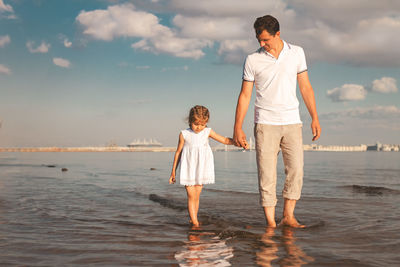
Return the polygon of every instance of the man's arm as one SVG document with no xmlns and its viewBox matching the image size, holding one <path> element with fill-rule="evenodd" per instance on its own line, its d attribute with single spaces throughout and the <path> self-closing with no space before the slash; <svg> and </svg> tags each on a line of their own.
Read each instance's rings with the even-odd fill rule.
<svg viewBox="0 0 400 267">
<path fill-rule="evenodd" d="M 235 145 L 236 146 L 240 146 L 244 148 L 246 148 L 247 147 L 246 136 L 242 128 L 242 126 L 245 116 L 247 112 L 251 97 L 254 82 L 251 82 L 243 80 L 240 95 L 239 95 L 236 109 L 235 122 L 234 129 L 233 138 Z"/>
<path fill-rule="evenodd" d="M 301 94 L 304 102 L 307 108 L 312 120 L 311 126 L 313 137 L 312 141 L 313 141 L 317 140 L 320 136 L 321 132 L 321 128 L 320 125 L 316 108 L 316 103 L 313 89 L 310 83 L 307 70 L 297 75 L 297 78 Z"/>
</svg>

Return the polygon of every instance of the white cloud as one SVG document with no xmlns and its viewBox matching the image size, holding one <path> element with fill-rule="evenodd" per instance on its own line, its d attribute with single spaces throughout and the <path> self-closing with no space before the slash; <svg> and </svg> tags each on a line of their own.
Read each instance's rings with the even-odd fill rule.
<svg viewBox="0 0 400 267">
<path fill-rule="evenodd" d="M 43 41 L 42 42 L 38 47 L 34 48 L 35 43 L 32 41 L 28 41 L 26 44 L 26 46 L 31 53 L 46 53 L 48 52 L 51 45 Z"/>
<path fill-rule="evenodd" d="M 243 19 L 237 17 L 219 18 L 212 18 L 208 16 L 191 17 L 180 15 L 176 15 L 173 20 L 174 25 L 176 25 L 180 30 L 180 35 L 192 38 L 197 38 L 213 40 L 220 41 L 228 39 L 235 39 L 242 38 L 247 35 L 246 29 L 248 25 Z M 227 25 L 234 25 L 234 27 L 227 27 Z"/>
<path fill-rule="evenodd" d="M 61 58 L 53 58 L 53 63 L 58 66 L 61 67 L 65 68 L 69 68 L 71 64 L 68 60 Z"/>
<path fill-rule="evenodd" d="M 180 13 L 174 17 L 173 22 L 178 29 L 180 35 L 191 38 L 199 38 L 207 40 L 211 42 L 218 41 L 219 45 L 218 53 L 223 61 L 229 63 L 242 64 L 246 55 L 256 50 L 258 46 L 253 28 L 254 19 L 265 14 L 264 12 L 273 14 L 278 17 L 288 20 L 294 16 L 294 12 L 286 7 L 288 6 L 281 0 L 266 1 L 262 0 L 245 1 L 237 0 L 230 1 L 229 5 L 223 0 L 188 1 L 182 0 L 173 0 L 170 5 Z"/>
<path fill-rule="evenodd" d="M 327 95 L 331 100 L 335 102 L 354 101 L 360 100 L 364 100 L 369 91 L 380 93 L 394 93 L 398 91 L 396 79 L 389 77 L 382 77 L 381 79 L 377 79 L 372 82 L 372 86 L 367 86 L 365 87 L 361 85 L 353 84 L 345 84 L 340 87 L 335 88 L 327 91 Z"/>
<path fill-rule="evenodd" d="M 313 1 L 305 0 L 286 0 L 286 1 L 296 13 L 304 17 L 306 17 L 312 14 L 311 20 L 318 21 L 323 21 L 327 24 L 339 29 L 344 30 L 350 26 L 358 23 L 358 22 L 367 18 L 377 18 L 385 16 L 389 14 L 394 15 L 400 11 L 400 2 L 395 0 L 366 1 L 364 0 L 354 0 L 350 1 L 346 0 L 334 0 L 336 1 L 326 0 Z"/>
<path fill-rule="evenodd" d="M 11 5 L 5 4 L 3 0 L 0 0 L 0 20 L 3 16 L 4 17 L 8 19 L 15 19 L 17 18 Z M 4 16 L 1 14 L 5 14 Z"/>
<path fill-rule="evenodd" d="M 136 69 L 144 69 L 142 70 L 146 69 L 150 69 L 150 66 L 136 66 Z"/>
<path fill-rule="evenodd" d="M 249 18 L 249 16 L 262 16 L 265 12 L 269 12 L 273 10 L 281 10 L 285 8 L 287 4 L 280 0 L 269 0 L 271 1 L 259 0 L 246 1 L 240 0 L 229 0 L 229 3 L 225 0 L 206 0 L 198 1 L 176 0 L 172 0 L 171 5 L 174 9 L 187 14 L 196 16 L 197 15 L 208 15 L 216 17 L 238 17 Z M 228 27 L 230 25 L 225 25 Z"/>
<path fill-rule="evenodd" d="M 3 0 L 0 0 L 0 12 L 8 12 L 12 13 L 14 12 L 12 6 L 5 4 Z"/>
<path fill-rule="evenodd" d="M 381 79 L 377 79 L 373 81 L 372 86 L 372 91 L 380 93 L 394 93 L 398 91 L 396 79 L 389 77 L 382 77 Z"/>
<path fill-rule="evenodd" d="M 68 48 L 70 48 L 72 46 L 72 42 L 71 42 L 66 38 L 65 37 L 63 44 L 64 42 L 64 46 Z"/>
<path fill-rule="evenodd" d="M 87 12 L 82 11 L 76 19 L 84 28 L 83 33 L 99 40 L 109 41 L 119 37 L 134 37 L 143 39 L 131 45 L 133 48 L 154 53 L 156 54 L 161 53 L 169 54 L 178 57 L 198 59 L 204 55 L 202 48 L 213 45 L 211 41 L 180 37 L 171 29 L 159 23 L 158 17 L 150 13 L 136 10 L 132 4 L 113 5 L 104 10 L 96 10 Z"/>
<path fill-rule="evenodd" d="M 72 47 L 72 43 L 68 38 L 67 36 L 63 34 L 59 34 L 58 37 L 61 43 L 62 42 L 64 46 L 64 47 L 68 48 Z"/>
<path fill-rule="evenodd" d="M 9 68 L 2 64 L 0 64 L 0 74 L 5 74 L 9 75 L 11 74 L 11 70 Z"/>
<path fill-rule="evenodd" d="M 178 67 L 166 67 L 162 68 L 161 72 L 162 70 L 162 72 L 171 71 L 188 71 L 189 69 L 189 67 L 185 65 L 186 66 Z"/>
<path fill-rule="evenodd" d="M 385 66 L 398 66 L 399 64 L 400 56 L 396 48 L 400 46 L 400 17 L 394 18 L 386 17 L 362 20 L 350 31 L 346 33 L 342 33 L 337 31 L 332 31 L 328 32 L 333 36 L 328 40 L 337 39 L 325 44 L 323 52 L 328 55 L 328 51 L 330 51 L 332 57 L 328 56 L 321 57 L 324 59 L 334 62 L 338 62 L 338 60 L 356 65 Z M 385 50 L 381 48 L 385 46 Z"/>
<path fill-rule="evenodd" d="M 296 12 L 296 18 L 282 28 L 282 34 L 290 40 L 303 46 L 309 58 L 315 61 L 326 61 L 334 63 L 345 63 L 356 66 L 395 67 L 400 66 L 400 55 L 397 50 L 400 45 L 400 2 L 391 0 L 371 1 L 356 0 L 352 1 L 342 0 L 335 1 L 327 0 L 314 1 L 298 0 L 287 0 L 291 8 Z"/>
<path fill-rule="evenodd" d="M 246 54 L 247 54 L 253 51 L 255 46 L 257 48 L 257 44 L 255 40 L 242 40 L 238 39 L 240 40 L 225 40 L 221 42 L 220 41 L 220 46 L 218 52 L 218 53 L 222 58 L 224 62 L 231 63 L 243 63 Z"/>
<path fill-rule="evenodd" d="M 354 84 L 345 84 L 340 87 L 335 88 L 327 91 L 327 96 L 332 100 L 335 102 L 351 101 L 364 100 L 367 93 L 367 92 L 364 87 L 365 86 Z"/>
<path fill-rule="evenodd" d="M 366 2 L 361 0 L 350 1 L 344 0 L 333 1 L 329 0 L 313 1 L 300 0 L 274 1 L 246 1 L 232 0 L 228 6 L 224 0 L 210 1 L 199 1 L 172 0 L 171 4 L 180 14 L 175 17 L 174 22 L 185 36 L 201 36 L 214 41 L 229 42 L 233 40 L 240 41 L 254 40 L 254 31 L 252 25 L 256 17 L 271 13 L 280 21 L 282 38 L 291 43 L 298 44 L 304 47 L 309 61 L 326 61 L 334 63 L 346 63 L 351 65 L 360 66 L 395 67 L 400 66 L 400 53 L 396 50 L 400 45 L 400 2 L 391 0 L 373 1 Z M 220 51 L 220 55 L 228 62 L 243 63 L 244 55 L 249 52 L 249 47 L 245 50 L 241 49 Z M 255 44 L 251 51 L 257 49 L 257 44 Z M 223 37 L 218 36 L 219 31 Z"/>
<path fill-rule="evenodd" d="M 321 141 L 330 144 L 337 143 L 341 144 L 345 143 L 350 144 L 367 144 L 376 142 L 378 140 L 390 143 L 398 143 L 400 127 L 400 108 L 396 106 L 393 105 L 389 106 L 381 106 L 359 107 L 332 112 L 319 114 L 323 134 Z M 309 117 L 305 117 L 307 121 Z"/>
<path fill-rule="evenodd" d="M 341 120 L 345 118 L 351 118 L 371 120 L 372 119 L 391 119 L 395 118 L 400 119 L 400 110 L 398 107 L 391 105 L 393 106 L 381 106 L 365 107 L 361 107 L 353 108 L 342 111 L 326 113 L 320 115 L 319 117 L 322 119 L 327 119 L 332 120 L 336 119 Z"/>
<path fill-rule="evenodd" d="M 3 47 L 11 42 L 11 40 L 9 36 L 7 35 L 3 36 L 0 36 L 0 47 Z"/>
<path fill-rule="evenodd" d="M 150 13 L 136 10 L 132 4 L 125 4 L 121 5 L 110 6 L 105 10 L 83 11 L 78 15 L 76 19 L 84 28 L 83 33 L 100 40 L 110 41 L 118 37 L 150 37 L 164 30 L 166 27 L 160 24 L 158 17 Z"/>
<path fill-rule="evenodd" d="M 312 1 L 300 0 L 254 0 L 250 1 L 234 0 L 214 0 L 191 1 L 185 0 L 170 0 L 162 3 L 137 1 L 137 4 L 149 10 L 157 10 L 159 14 L 175 12 L 171 27 L 164 26 L 156 15 L 146 11 L 141 11 L 131 4 L 113 5 L 104 10 L 82 11 L 76 19 L 83 29 L 84 34 L 95 39 L 109 41 L 122 37 L 139 38 L 131 47 L 156 54 L 163 53 L 175 56 L 197 59 L 205 55 L 205 48 L 210 47 L 217 43 L 218 54 L 224 62 L 243 64 L 245 55 L 258 49 L 252 24 L 257 17 L 272 13 L 281 23 L 281 37 L 289 42 L 303 46 L 309 62 L 318 61 L 352 65 L 356 66 L 395 67 L 400 66 L 400 53 L 396 50 L 400 45 L 400 1 L 384 0 L 378 2 L 359 0 L 350 1 L 346 0 L 333 1 L 329 0 Z"/>
<path fill-rule="evenodd" d="M 198 59 L 205 55 L 201 48 L 212 46 L 212 42 L 205 40 L 200 40 L 176 37 L 172 31 L 168 30 L 155 37 L 151 38 L 142 40 L 136 43 L 132 44 L 132 48 L 150 52 L 157 54 L 162 53 L 169 54 L 177 57 Z"/>
</svg>

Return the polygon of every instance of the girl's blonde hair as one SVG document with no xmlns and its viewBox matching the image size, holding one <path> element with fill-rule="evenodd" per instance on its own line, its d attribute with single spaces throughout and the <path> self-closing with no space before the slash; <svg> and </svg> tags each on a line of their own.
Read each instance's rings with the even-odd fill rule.
<svg viewBox="0 0 400 267">
<path fill-rule="evenodd" d="M 207 122 L 209 119 L 209 111 L 206 107 L 198 105 L 196 105 L 190 109 L 188 121 L 189 123 L 189 125 L 195 122 L 196 121 L 203 121 Z"/>
</svg>

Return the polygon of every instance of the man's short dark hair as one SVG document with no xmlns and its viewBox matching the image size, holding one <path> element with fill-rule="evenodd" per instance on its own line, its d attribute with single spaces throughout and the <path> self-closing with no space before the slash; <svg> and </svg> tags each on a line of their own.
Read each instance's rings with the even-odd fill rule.
<svg viewBox="0 0 400 267">
<path fill-rule="evenodd" d="M 254 24 L 254 28 L 256 32 L 256 36 L 258 37 L 265 29 L 270 35 L 274 36 L 280 29 L 278 20 L 274 17 L 270 15 L 265 15 L 265 16 L 257 18 Z"/>
</svg>

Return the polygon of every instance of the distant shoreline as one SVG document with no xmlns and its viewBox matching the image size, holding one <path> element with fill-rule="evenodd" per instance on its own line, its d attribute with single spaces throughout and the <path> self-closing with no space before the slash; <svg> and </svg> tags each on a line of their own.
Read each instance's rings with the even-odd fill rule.
<svg viewBox="0 0 400 267">
<path fill-rule="evenodd" d="M 0 152 L 170 152 L 175 151 L 176 147 L 138 147 L 134 148 L 126 147 L 19 147 L 13 147 L 9 148 L 0 148 Z"/>
<path fill-rule="evenodd" d="M 176 147 L 123 147 L 113 146 L 111 147 L 9 147 L 5 148 L 0 147 L 0 152 L 174 152 L 176 149 Z M 336 146 L 332 145 L 328 146 L 318 145 L 310 145 L 304 144 L 304 151 L 329 152 L 361 152 L 374 151 L 395 152 L 399 152 L 399 148 L 397 145 L 391 146 L 386 149 L 378 150 L 373 150 L 367 149 L 367 145 L 353 146 Z M 216 147 L 212 147 L 212 151 L 243 151 L 243 149 L 238 147 L 228 146 L 218 146 Z"/>
</svg>

